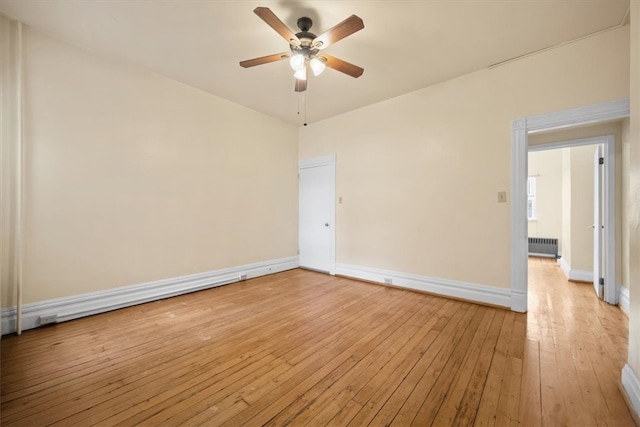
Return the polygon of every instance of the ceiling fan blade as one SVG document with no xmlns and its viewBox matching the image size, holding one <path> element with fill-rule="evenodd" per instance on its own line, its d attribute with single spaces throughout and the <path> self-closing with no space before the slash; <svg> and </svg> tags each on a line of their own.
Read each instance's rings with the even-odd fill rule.
<svg viewBox="0 0 640 427">
<path fill-rule="evenodd" d="M 360 67 L 335 57 L 325 54 L 319 55 L 326 59 L 326 66 L 356 78 L 360 77 L 363 73 L 364 69 Z"/>
<path fill-rule="evenodd" d="M 268 63 L 279 61 L 287 58 L 291 55 L 286 52 L 274 54 L 242 61 L 240 62 L 240 66 L 247 68 Z"/>
<path fill-rule="evenodd" d="M 338 24 L 315 38 L 312 42 L 312 46 L 313 46 L 319 49 L 323 49 L 336 42 L 364 28 L 364 24 L 362 19 L 355 15 L 353 15 Z"/>
<path fill-rule="evenodd" d="M 306 90 L 307 88 L 307 80 L 305 79 L 306 80 L 295 79 L 295 92 L 302 92 Z"/>
<path fill-rule="evenodd" d="M 253 12 L 277 32 L 290 44 L 299 45 L 300 41 L 293 31 L 276 16 L 269 8 L 265 7 L 257 7 Z"/>
</svg>

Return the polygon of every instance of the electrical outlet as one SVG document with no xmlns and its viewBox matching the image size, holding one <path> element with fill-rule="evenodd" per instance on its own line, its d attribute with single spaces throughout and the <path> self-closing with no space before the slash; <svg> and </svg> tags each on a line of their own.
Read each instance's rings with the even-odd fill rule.
<svg viewBox="0 0 640 427">
<path fill-rule="evenodd" d="M 44 325 L 48 324 L 57 323 L 57 316 L 58 315 L 55 314 L 51 315 L 39 316 L 39 325 Z"/>
<path fill-rule="evenodd" d="M 502 191 L 498 192 L 498 202 L 501 203 L 505 203 L 507 200 L 507 196 L 506 191 Z"/>
</svg>

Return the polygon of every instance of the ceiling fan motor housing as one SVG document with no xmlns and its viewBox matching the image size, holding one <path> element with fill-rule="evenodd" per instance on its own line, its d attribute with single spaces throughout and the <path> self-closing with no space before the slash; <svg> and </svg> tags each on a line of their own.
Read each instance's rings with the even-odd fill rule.
<svg viewBox="0 0 640 427">
<path fill-rule="evenodd" d="M 309 31 L 313 24 L 311 18 L 307 17 L 302 17 L 297 20 L 297 25 L 301 31 L 295 35 L 299 40 L 300 44 L 294 43 L 290 44 L 291 49 L 294 54 L 300 53 L 308 57 L 312 56 L 318 53 L 317 46 L 312 45 L 313 41 L 317 36 Z"/>
<path fill-rule="evenodd" d="M 299 29 L 303 32 L 308 32 L 312 26 L 313 25 L 313 21 L 308 17 L 302 17 L 297 20 L 297 25 Z"/>
</svg>

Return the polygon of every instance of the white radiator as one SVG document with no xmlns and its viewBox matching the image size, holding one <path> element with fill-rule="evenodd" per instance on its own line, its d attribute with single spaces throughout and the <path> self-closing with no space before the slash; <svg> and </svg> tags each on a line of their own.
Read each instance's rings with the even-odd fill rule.
<svg viewBox="0 0 640 427">
<path fill-rule="evenodd" d="M 531 256 L 538 256 L 543 257 L 558 258 L 558 238 L 546 238 L 528 237 L 528 254 Z"/>
</svg>

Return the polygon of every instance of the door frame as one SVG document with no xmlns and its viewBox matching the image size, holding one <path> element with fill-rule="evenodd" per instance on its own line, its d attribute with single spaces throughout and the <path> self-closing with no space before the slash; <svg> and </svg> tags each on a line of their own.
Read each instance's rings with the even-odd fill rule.
<svg viewBox="0 0 640 427">
<path fill-rule="evenodd" d="M 608 267 L 606 258 L 608 254 L 606 244 L 606 240 L 603 241 L 603 228 L 605 239 L 609 232 L 608 224 L 606 223 L 607 213 L 609 206 L 608 200 L 604 199 L 609 191 L 609 185 L 607 184 L 609 177 L 607 170 L 609 166 L 608 151 L 603 144 L 598 144 L 594 153 L 593 160 L 591 167 L 594 173 L 593 186 L 593 227 L 592 231 L 593 239 L 593 284 L 595 292 L 599 299 L 602 299 L 613 304 L 617 303 L 614 296 L 614 301 L 608 301 L 605 297 L 606 292 L 605 287 L 600 285 L 600 278 L 604 279 L 604 285 L 611 285 L 608 281 L 612 278 L 607 273 Z M 600 158 L 604 158 L 604 162 L 601 168 L 600 164 Z M 606 188 L 602 189 L 604 181 Z M 603 244 L 605 244 L 604 249 L 604 256 L 603 253 Z M 615 159 L 612 167 L 615 167 Z"/>
<path fill-rule="evenodd" d="M 336 157 L 335 153 L 330 155 L 307 159 L 301 159 L 298 163 L 298 179 L 300 176 L 300 171 L 303 169 L 318 167 L 329 167 L 329 174 L 330 180 L 329 184 L 331 191 L 331 198 L 329 207 L 330 213 L 331 228 L 332 232 L 330 235 L 329 274 L 331 275 L 335 275 L 336 267 L 336 175 Z M 300 245 L 299 241 L 300 237 L 300 221 L 298 224 L 298 254 Z M 298 186 L 298 190 L 300 193 L 300 183 Z"/>
<path fill-rule="evenodd" d="M 596 289 L 596 295 L 611 304 L 617 304 L 616 270 L 615 272 L 616 261 L 616 211 L 615 207 L 616 193 L 616 171 L 615 138 L 614 135 L 592 137 L 533 145 L 528 147 L 528 153 L 530 152 L 590 145 L 603 145 L 605 161 L 603 177 L 605 182 L 603 205 L 604 214 L 602 221 L 605 230 L 603 243 L 604 249 L 604 278 L 605 284 L 603 297 Z M 594 257 L 596 248 L 594 240 Z M 597 269 L 594 263 L 594 274 Z"/>
<path fill-rule="evenodd" d="M 630 116 L 630 105 L 629 98 L 616 100 L 533 116 L 522 117 L 512 121 L 511 142 L 512 151 L 511 194 L 511 310 L 523 313 L 527 311 L 528 274 L 527 258 L 528 254 L 528 224 L 526 211 L 527 199 L 526 185 L 528 174 L 528 134 L 544 131 L 561 129 L 576 126 L 626 118 Z"/>
</svg>

